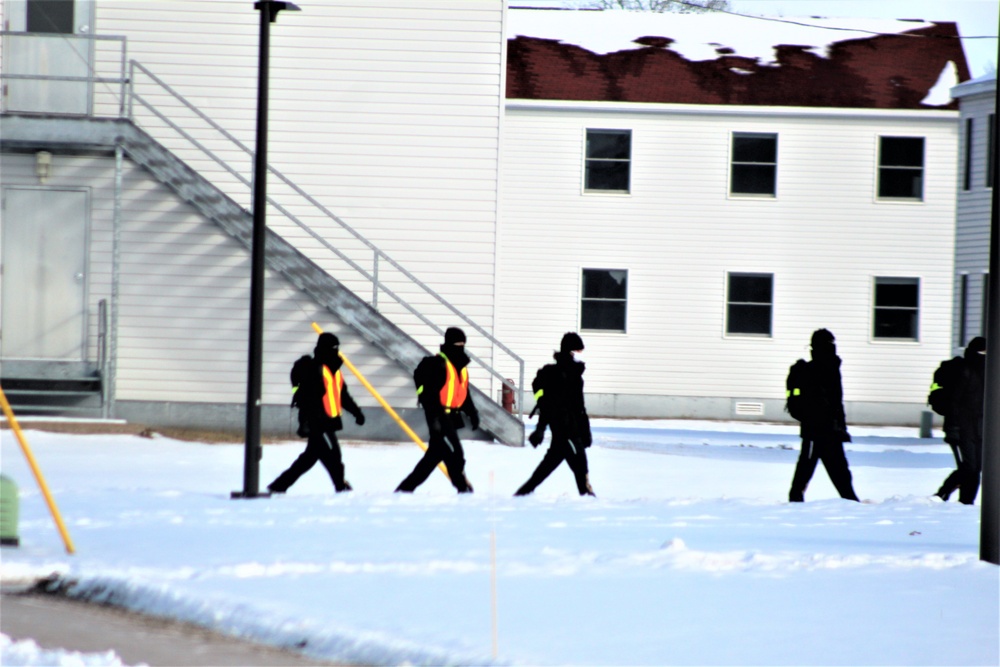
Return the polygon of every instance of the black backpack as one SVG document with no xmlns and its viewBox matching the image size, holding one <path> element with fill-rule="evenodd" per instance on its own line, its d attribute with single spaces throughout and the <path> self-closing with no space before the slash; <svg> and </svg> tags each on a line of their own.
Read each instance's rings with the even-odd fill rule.
<svg viewBox="0 0 1000 667">
<path fill-rule="evenodd" d="M 811 410 L 811 403 L 813 398 L 810 391 L 811 377 L 809 363 L 802 359 L 798 359 L 790 368 L 786 381 L 786 403 L 785 410 L 795 419 L 801 422 L 809 417 Z"/>
<path fill-rule="evenodd" d="M 312 357 L 304 354 L 293 363 L 290 373 L 290 382 L 293 388 L 291 407 L 298 408 L 298 425 L 297 435 L 304 438 L 309 437 L 309 420 L 307 412 L 304 408 L 306 404 L 305 394 L 314 389 L 316 373 L 316 366 Z"/>
<path fill-rule="evenodd" d="M 955 392 L 962 374 L 963 362 L 963 357 L 954 357 L 954 358 L 943 361 L 935 371 L 926 403 L 939 415 L 948 416 L 954 406 Z"/>
</svg>

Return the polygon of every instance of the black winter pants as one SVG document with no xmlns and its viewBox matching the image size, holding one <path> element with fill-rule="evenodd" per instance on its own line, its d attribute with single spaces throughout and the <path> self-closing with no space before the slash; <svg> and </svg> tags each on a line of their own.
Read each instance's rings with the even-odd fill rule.
<svg viewBox="0 0 1000 667">
<path fill-rule="evenodd" d="M 553 429 L 552 438 L 549 449 L 529 479 L 515 492 L 516 497 L 530 494 L 564 461 L 567 463 L 574 475 L 579 495 L 594 495 L 588 479 L 588 463 L 586 453 L 586 449 L 569 438 Z"/>
<path fill-rule="evenodd" d="M 855 501 L 859 500 L 853 489 L 852 480 L 842 441 L 830 438 L 803 439 L 800 455 L 795 470 L 789 495 L 789 502 L 803 502 L 805 490 L 815 471 L 817 464 L 821 459 L 833 484 L 842 498 Z"/>
<path fill-rule="evenodd" d="M 936 494 L 946 501 L 955 490 L 959 489 L 959 502 L 966 504 L 974 504 L 980 485 L 980 475 L 982 467 L 981 452 L 981 444 L 976 442 L 973 438 L 966 438 L 958 437 L 957 442 L 951 441 L 947 444 L 951 446 L 956 462 L 957 469 L 948 476 Z"/>
<path fill-rule="evenodd" d="M 412 471 L 396 488 L 396 492 L 412 492 L 430 476 L 438 464 L 443 461 L 447 469 L 452 485 L 461 493 L 469 493 L 473 491 L 464 473 L 465 463 L 464 452 L 455 427 L 450 418 L 443 412 L 430 412 L 425 410 L 429 433 L 428 449 Z"/>
<path fill-rule="evenodd" d="M 306 448 L 287 470 L 277 477 L 267 488 L 273 492 L 283 493 L 296 482 L 299 478 L 313 467 L 317 461 L 321 462 L 329 474 L 337 492 L 346 491 L 352 489 L 345 479 L 345 468 L 343 464 L 341 451 L 335 430 L 324 431 L 317 429 L 313 429 L 307 442 Z"/>
</svg>

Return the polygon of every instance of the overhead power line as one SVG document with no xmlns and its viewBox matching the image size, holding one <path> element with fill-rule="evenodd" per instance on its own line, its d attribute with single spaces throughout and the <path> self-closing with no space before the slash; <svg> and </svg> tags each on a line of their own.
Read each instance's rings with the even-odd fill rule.
<svg viewBox="0 0 1000 667">
<path fill-rule="evenodd" d="M 776 17 L 768 17 L 748 14 L 720 8 L 706 6 L 686 0 L 674 0 L 678 4 L 694 8 L 706 9 L 711 12 L 717 12 L 751 19 L 783 23 L 819 29 L 860 33 L 883 36 L 896 36 L 922 38 L 957 39 L 961 40 L 970 39 L 998 39 L 997 35 L 956 36 L 942 35 L 919 35 L 904 33 L 888 33 L 863 29 L 837 26 L 821 25 Z"/>
</svg>

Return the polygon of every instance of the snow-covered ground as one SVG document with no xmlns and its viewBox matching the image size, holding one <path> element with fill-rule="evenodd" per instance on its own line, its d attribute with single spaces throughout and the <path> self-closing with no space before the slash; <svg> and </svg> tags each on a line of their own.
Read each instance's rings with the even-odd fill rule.
<svg viewBox="0 0 1000 667">
<path fill-rule="evenodd" d="M 313 657 L 375 664 L 777 665 L 996 665 L 1000 660 L 1000 573 L 978 559 L 980 508 L 930 498 L 954 463 L 949 450 L 938 441 L 919 440 L 915 429 L 856 429 L 848 454 L 861 504 L 839 500 L 821 467 L 801 504 L 785 503 L 798 447 L 794 427 L 702 422 L 595 420 L 595 446 L 590 449 L 591 480 L 598 498 L 578 498 L 568 468 L 562 467 L 530 498 L 510 497 L 541 459 L 542 451 L 467 442 L 468 475 L 477 493 L 459 497 L 438 471 L 412 496 L 391 493 L 421 455 L 413 444 L 346 444 L 344 456 L 354 493 L 336 495 L 319 465 L 282 497 L 232 501 L 230 492 L 242 488 L 243 448 L 132 436 L 26 433 L 67 524 L 78 553 L 68 556 L 11 431 L 1 432 L 3 472 L 19 483 L 21 496 L 20 549 L 3 548 L 0 574 L 5 582 L 55 575 L 73 595 L 107 601 L 275 645 L 299 647 Z M 262 488 L 299 454 L 301 442 L 266 445 L 260 471 Z M 23 643 L 0 638 L 1 664 L 53 664 L 55 658 Z M 115 655 L 93 655 L 60 664 L 119 665 Z"/>
</svg>

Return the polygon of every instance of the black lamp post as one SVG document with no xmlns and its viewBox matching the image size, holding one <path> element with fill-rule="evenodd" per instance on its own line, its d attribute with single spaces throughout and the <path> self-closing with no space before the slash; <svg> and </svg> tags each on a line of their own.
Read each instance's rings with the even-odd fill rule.
<svg viewBox="0 0 1000 667">
<path fill-rule="evenodd" d="M 271 0 L 260 0 L 253 5 L 260 13 L 259 61 L 256 142 L 252 204 L 253 216 L 251 287 L 245 439 L 244 484 L 243 491 L 233 491 L 232 497 L 250 498 L 268 494 L 259 494 L 259 462 L 262 455 L 260 424 L 261 419 L 264 298 L 264 270 L 266 222 L 267 135 L 268 131 L 268 85 L 270 26 L 276 19 L 279 12 L 284 9 L 299 11 L 299 7 L 290 2 Z"/>
<path fill-rule="evenodd" d="M 1000 175 L 998 171 L 1000 164 L 998 133 L 995 124 L 990 133 L 992 144 L 989 151 L 992 173 L 992 187 L 989 265 L 989 279 L 987 289 L 987 306 L 983 316 L 987 321 L 987 345 L 983 451 L 982 458 L 981 530 L 980 555 L 981 560 L 1000 565 Z M 994 124 L 1000 117 L 1000 85 L 995 91 L 995 113 L 992 117 Z"/>
</svg>

